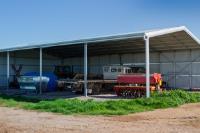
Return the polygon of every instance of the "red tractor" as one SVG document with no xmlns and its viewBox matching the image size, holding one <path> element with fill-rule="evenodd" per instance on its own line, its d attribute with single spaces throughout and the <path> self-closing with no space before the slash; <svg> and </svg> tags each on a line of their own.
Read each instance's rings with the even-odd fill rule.
<svg viewBox="0 0 200 133">
<path fill-rule="evenodd" d="M 134 98 L 141 97 L 145 96 L 146 92 L 146 88 L 145 83 L 146 85 L 146 79 L 145 74 L 142 74 L 137 73 L 133 74 L 129 74 L 119 75 L 118 74 L 117 81 L 119 85 L 114 86 L 114 89 L 116 93 L 118 96 L 127 97 L 132 97 Z M 151 74 L 150 79 L 150 88 L 149 88 L 151 92 L 156 90 L 160 91 L 161 90 L 160 87 L 162 83 L 162 79 L 161 74 L 155 73 L 153 74 Z"/>
</svg>

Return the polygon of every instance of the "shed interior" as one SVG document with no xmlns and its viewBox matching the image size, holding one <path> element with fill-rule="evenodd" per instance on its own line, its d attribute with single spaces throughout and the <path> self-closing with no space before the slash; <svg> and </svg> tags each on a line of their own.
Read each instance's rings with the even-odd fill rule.
<svg viewBox="0 0 200 133">
<path fill-rule="evenodd" d="M 168 84 L 169 88 L 183 88 L 187 89 L 192 88 L 200 88 L 199 81 L 200 83 L 200 45 L 185 31 L 180 31 L 161 35 L 150 38 L 150 73 L 158 72 L 162 74 L 163 78 Z M 144 38 L 140 36 L 140 37 L 133 38 L 129 37 L 124 39 L 112 39 L 92 41 L 87 42 L 88 48 L 88 73 L 98 74 L 102 74 L 102 67 L 106 65 L 121 65 L 119 64 L 144 65 L 145 67 L 145 45 Z M 83 73 L 83 67 L 84 43 L 80 42 L 75 44 L 66 44 L 62 41 L 61 45 L 55 45 L 49 46 L 42 48 L 43 54 L 43 72 L 53 72 L 56 65 L 68 65 L 73 66 L 74 72 L 79 73 Z M 22 75 L 29 72 L 39 72 L 39 51 L 38 47 L 33 49 L 28 49 L 22 50 L 10 51 L 10 63 L 11 64 L 15 64 L 17 68 L 21 63 L 23 66 L 21 74 Z M 1 75 L 0 82 L 1 86 L 4 87 L 6 86 L 6 53 L 1 51 L 0 58 L 1 66 L 2 70 L 0 74 Z M 10 81 L 13 81 L 14 71 L 10 65 Z"/>
</svg>

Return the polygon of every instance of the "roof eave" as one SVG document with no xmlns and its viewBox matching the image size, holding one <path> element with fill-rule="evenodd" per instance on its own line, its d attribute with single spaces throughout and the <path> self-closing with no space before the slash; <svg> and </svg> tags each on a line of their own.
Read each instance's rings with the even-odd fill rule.
<svg viewBox="0 0 200 133">
<path fill-rule="evenodd" d="M 54 43 L 49 43 L 36 45 L 24 46 L 14 47 L 12 48 L 0 49 L 0 52 L 16 51 L 20 50 L 24 50 L 40 48 L 45 48 L 57 46 L 70 45 L 82 44 L 86 43 L 90 44 L 88 43 L 95 43 L 109 41 L 114 41 L 127 39 L 134 38 L 132 39 L 137 38 L 142 38 L 144 37 L 144 33 L 140 32 L 142 33 L 134 33 L 118 35 L 102 37 L 99 37 L 87 39 L 83 39 L 70 41 L 66 41 Z"/>
<path fill-rule="evenodd" d="M 157 31 L 145 32 L 145 36 L 149 37 L 150 38 L 159 36 L 168 34 L 177 32 L 182 31 L 184 31 L 193 39 L 200 45 L 200 41 L 189 29 L 184 26 L 182 26 L 178 27 L 172 28 L 160 30 Z"/>
</svg>

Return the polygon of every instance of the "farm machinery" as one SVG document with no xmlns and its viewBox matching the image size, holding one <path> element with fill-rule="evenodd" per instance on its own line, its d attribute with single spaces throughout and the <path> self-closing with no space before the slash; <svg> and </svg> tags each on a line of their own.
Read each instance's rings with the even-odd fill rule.
<svg viewBox="0 0 200 133">
<path fill-rule="evenodd" d="M 118 96 L 131 97 L 140 97 L 144 96 L 146 92 L 145 81 L 146 81 L 145 76 L 145 70 L 144 66 L 126 65 L 112 65 L 108 66 L 103 66 L 103 73 L 101 74 L 95 74 L 89 73 L 88 76 L 87 84 L 88 94 L 97 94 L 107 92 L 113 92 L 113 88 Z M 67 70 L 67 74 L 64 73 L 66 73 L 62 67 L 57 67 L 55 72 L 54 70 L 54 73 L 61 78 L 57 80 L 58 86 L 58 88 L 68 89 L 80 94 L 81 93 L 83 93 L 84 89 L 84 75 L 80 73 L 73 74 L 68 72 Z M 151 91 L 160 90 L 160 88 L 162 81 L 161 74 L 160 74 L 154 73 L 156 74 L 151 74 L 151 79 L 150 81 L 151 85 L 150 89 Z M 76 75 L 71 77 L 70 77 L 69 74 L 72 75 Z M 69 76 L 61 76 L 59 75 L 67 75 Z"/>
<path fill-rule="evenodd" d="M 108 66 L 103 66 L 103 75 L 101 76 L 97 74 L 88 74 L 88 93 L 91 94 L 97 94 L 107 92 L 113 92 L 113 88 L 117 83 L 117 79 L 118 75 L 133 73 L 143 73 L 145 70 L 145 68 L 141 66 L 137 66 L 123 65 L 112 65 Z M 82 80 L 80 80 L 73 84 L 72 89 L 73 87 L 76 92 L 83 92 L 84 86 L 84 81 Z M 94 78 L 97 77 L 99 78 Z M 83 79 L 82 77 L 81 79 Z M 92 75 L 94 76 L 91 76 Z"/>
<path fill-rule="evenodd" d="M 114 86 L 114 89 L 115 91 L 118 96 L 127 97 L 131 97 L 136 98 L 145 96 L 146 92 L 146 85 L 145 87 L 146 79 L 145 74 L 139 73 L 134 73 L 130 74 L 118 75 L 117 80 L 118 85 Z M 156 91 L 161 91 L 162 79 L 161 74 L 155 73 L 150 75 L 150 88 L 149 88 L 151 92 Z"/>
<path fill-rule="evenodd" d="M 146 83 L 145 72 L 145 67 L 142 65 L 109 65 L 107 66 L 103 66 L 102 69 L 103 74 L 88 73 L 87 78 L 87 89 L 88 94 L 95 94 L 106 93 L 115 91 L 118 96 L 129 97 L 133 97 L 135 98 L 144 96 L 146 92 L 146 88 L 145 83 Z M 80 73 L 77 73 L 73 70 L 74 66 L 59 65 L 55 66 L 54 73 L 58 78 L 57 81 L 57 86 L 58 90 L 63 90 L 75 92 L 77 94 L 83 94 L 84 90 L 84 74 Z M 150 81 L 150 91 L 161 90 L 160 88 L 162 81 L 162 79 L 161 74 L 155 73 L 150 75 Z"/>
</svg>

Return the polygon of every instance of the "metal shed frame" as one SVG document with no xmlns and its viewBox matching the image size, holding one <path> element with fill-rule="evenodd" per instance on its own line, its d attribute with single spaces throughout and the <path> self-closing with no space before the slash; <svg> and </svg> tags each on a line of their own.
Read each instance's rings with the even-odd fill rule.
<svg viewBox="0 0 200 133">
<path fill-rule="evenodd" d="M 176 27 L 172 28 L 162 29 L 147 31 L 133 33 L 118 35 L 108 36 L 104 37 L 100 37 L 88 39 L 84 39 L 71 41 L 52 43 L 36 45 L 31 45 L 15 47 L 8 48 L 4 49 L 0 49 L 0 52 L 7 52 L 7 88 L 9 88 L 9 78 L 10 72 L 9 68 L 10 60 L 10 54 L 8 54 L 12 51 L 31 49 L 35 49 L 35 48 L 39 49 L 40 53 L 39 59 L 40 77 L 40 93 L 42 93 L 41 89 L 42 69 L 42 65 L 43 61 L 42 59 L 43 49 L 45 48 L 49 48 L 59 46 L 64 46 L 75 45 L 80 44 L 84 46 L 84 95 L 87 96 L 87 77 L 88 71 L 87 73 L 88 67 L 88 46 L 93 45 L 94 45 L 111 41 L 118 41 L 122 40 L 131 39 L 136 40 L 135 43 L 136 44 L 138 43 L 137 39 L 139 39 L 139 42 L 144 41 L 143 45 L 141 44 L 140 48 L 134 47 L 134 50 L 140 52 L 145 52 L 145 56 L 146 76 L 146 97 L 150 97 L 150 90 L 149 92 L 150 84 L 150 58 L 149 54 L 151 49 L 158 51 L 176 50 L 183 49 L 187 49 L 189 46 L 191 49 L 200 47 L 200 40 L 191 32 L 184 26 L 180 26 L 182 27 Z M 190 46 L 185 44 L 184 42 L 189 42 L 187 41 L 191 42 Z M 154 48 L 150 46 L 154 44 Z M 166 45 L 162 45 L 159 43 L 162 43 Z M 170 44 L 172 42 L 173 46 Z"/>
</svg>

